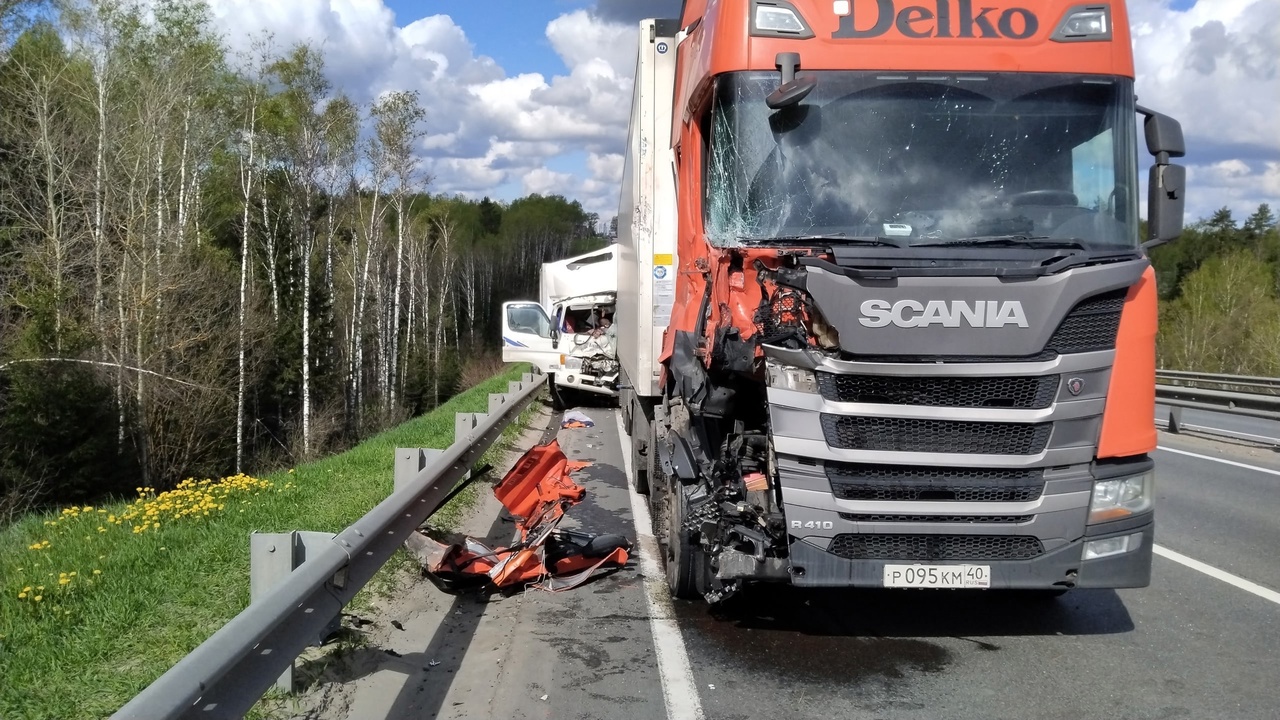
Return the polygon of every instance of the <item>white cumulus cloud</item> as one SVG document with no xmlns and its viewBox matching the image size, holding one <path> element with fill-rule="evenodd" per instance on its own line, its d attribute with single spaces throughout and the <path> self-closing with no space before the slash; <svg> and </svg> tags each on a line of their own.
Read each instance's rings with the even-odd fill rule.
<svg viewBox="0 0 1280 720">
<path fill-rule="evenodd" d="M 390 90 L 417 90 L 427 111 L 424 165 L 434 179 L 433 191 L 493 195 L 495 190 L 562 193 L 607 219 L 615 212 L 630 105 L 638 20 L 650 7 L 624 0 L 600 0 L 594 11 L 576 10 L 556 16 L 544 29 L 547 42 L 563 61 L 568 71 L 551 77 L 519 67 L 502 68 L 494 59 L 477 53 L 466 30 L 445 14 L 427 16 L 400 27 L 382 0 L 209 0 L 230 46 L 245 51 L 262 30 L 273 32 L 278 49 L 305 40 L 323 49 L 334 86 L 365 103 Z M 1193 220 L 1227 204 L 1242 218 L 1263 201 L 1280 207 L 1280 133 L 1276 129 L 1280 101 L 1280 3 L 1275 0 L 1200 0 L 1187 11 L 1173 10 L 1170 0 L 1129 0 L 1140 102 L 1182 121 L 1189 150 L 1188 216 Z M 670 0 L 655 15 L 674 15 L 679 4 Z M 578 156 L 586 158 L 580 171 L 564 172 Z"/>
<path fill-rule="evenodd" d="M 1259 202 L 1280 203 L 1276 174 L 1280 161 L 1280 131 L 1276 130 L 1280 112 L 1280 4 L 1274 0 L 1201 0 L 1186 11 L 1173 10 L 1169 0 L 1131 0 L 1129 5 L 1137 76 L 1136 90 L 1141 104 L 1175 117 L 1182 123 L 1188 148 L 1188 217 L 1194 221 L 1225 205 L 1231 208 L 1239 220 L 1254 210 Z"/>
</svg>

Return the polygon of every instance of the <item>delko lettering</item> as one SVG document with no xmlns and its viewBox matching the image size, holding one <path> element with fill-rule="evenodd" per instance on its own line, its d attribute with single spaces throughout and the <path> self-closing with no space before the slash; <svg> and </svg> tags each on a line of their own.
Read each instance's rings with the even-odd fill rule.
<svg viewBox="0 0 1280 720">
<path fill-rule="evenodd" d="M 957 12 L 952 14 L 952 0 L 935 0 L 934 6 L 914 5 L 898 9 L 893 0 L 874 0 L 877 10 L 877 15 L 873 24 L 868 22 L 865 11 L 860 14 L 856 12 L 858 6 L 867 7 L 870 3 L 866 0 L 851 0 L 848 14 L 841 16 L 837 31 L 832 34 L 832 38 L 851 39 L 873 38 L 886 34 L 893 26 L 905 38 L 1004 38 L 1021 40 L 1032 37 L 1039 28 L 1038 17 L 1028 8 L 1012 7 L 1002 11 L 994 7 L 973 8 L 973 0 L 954 0 Z"/>
<path fill-rule="evenodd" d="M 874 328 L 884 327 L 891 324 L 902 328 L 925 327 L 932 325 L 954 328 L 960 327 L 962 322 L 973 328 L 997 328 L 1009 325 L 1025 328 L 1029 326 L 1023 307 L 1019 301 L 978 300 L 973 302 L 932 300 L 925 303 L 908 299 L 893 303 L 883 300 L 868 300 L 861 303 L 859 323 L 864 326 Z"/>
</svg>

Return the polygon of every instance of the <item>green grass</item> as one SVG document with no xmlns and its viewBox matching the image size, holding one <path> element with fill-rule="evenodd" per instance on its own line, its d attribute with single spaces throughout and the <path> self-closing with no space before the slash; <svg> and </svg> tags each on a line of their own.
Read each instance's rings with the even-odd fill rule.
<svg viewBox="0 0 1280 720">
<path fill-rule="evenodd" d="M 71 517 L 54 513 L 31 515 L 0 531 L 0 718 L 7 720 L 93 718 L 108 716 L 249 604 L 249 533 L 300 530 L 338 532 L 391 494 L 395 447 L 447 447 L 453 440 L 455 412 L 486 411 L 488 394 L 507 391 L 507 381 L 519 378 L 520 367 L 461 394 L 435 411 L 383 433 L 342 454 L 260 478 L 272 485 L 231 494 L 209 515 L 160 520 L 160 527 L 135 535 L 128 522 L 112 524 L 105 519 L 127 513 L 130 503 L 112 503 Z M 480 492 L 473 487 L 431 519 L 433 525 L 448 527 L 458 521 Z M 388 577 L 411 562 L 402 550 L 352 604 L 367 605 L 370 593 L 389 586 Z M 482 462 L 493 462 L 521 423 L 515 423 Z M 29 546 L 47 540 L 49 547 L 33 550 Z M 59 574 L 68 573 L 67 584 L 59 585 Z M 30 587 L 25 600 L 18 595 Z"/>
</svg>

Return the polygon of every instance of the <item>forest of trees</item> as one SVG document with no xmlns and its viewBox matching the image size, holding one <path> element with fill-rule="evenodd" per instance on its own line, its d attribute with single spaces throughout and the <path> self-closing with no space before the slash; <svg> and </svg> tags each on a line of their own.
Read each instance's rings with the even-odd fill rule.
<svg viewBox="0 0 1280 720">
<path fill-rule="evenodd" d="M 208 8 L 197 0 L 71 0 L 22 15 L 33 3 L 0 0 L 0 516 L 32 503 L 86 499 L 146 485 L 160 488 L 189 476 L 211 476 L 299 461 L 345 446 L 448 398 L 497 350 L 499 305 L 507 299 L 536 297 L 539 264 L 598 245 L 598 217 L 563 197 L 531 195 L 508 203 L 435 195 L 416 157 L 433 112 L 412 92 L 386 92 L 366 108 L 329 82 L 317 47 L 278 47 L 262 36 L 247 54 L 232 54 L 213 29 Z"/>
<path fill-rule="evenodd" d="M 1229 208 L 1221 208 L 1209 218 L 1190 225 L 1178 240 L 1151 251 L 1161 299 L 1158 359 L 1161 368 L 1263 376 L 1280 376 L 1280 238 L 1275 215 L 1265 202 L 1242 222 L 1237 222 Z"/>
</svg>

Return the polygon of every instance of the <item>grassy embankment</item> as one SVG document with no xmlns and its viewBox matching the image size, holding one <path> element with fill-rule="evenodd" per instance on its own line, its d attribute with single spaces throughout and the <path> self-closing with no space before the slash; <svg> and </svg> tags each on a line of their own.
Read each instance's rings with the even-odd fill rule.
<svg viewBox="0 0 1280 720">
<path fill-rule="evenodd" d="M 447 447 L 454 437 L 454 412 L 486 411 L 488 393 L 506 392 L 508 381 L 520 378 L 515 369 L 460 394 L 435 411 L 383 433 L 342 454 L 259 478 L 242 476 L 187 484 L 175 491 L 157 494 L 143 487 L 136 500 L 32 515 L 0 531 L 0 717 L 6 720 L 96 718 L 110 714 L 249 604 L 249 533 L 299 529 L 336 532 L 353 522 L 391 493 L 394 447 Z M 479 492 L 465 492 L 431 521 L 446 528 L 458 520 Z M 491 463 L 523 422 L 512 425 L 484 460 Z M 384 575 L 404 566 L 407 557 L 402 550 L 383 570 Z M 369 587 L 352 604 L 368 603 Z"/>
</svg>

